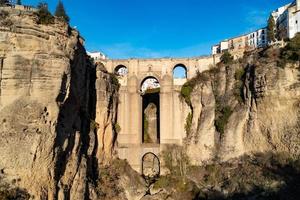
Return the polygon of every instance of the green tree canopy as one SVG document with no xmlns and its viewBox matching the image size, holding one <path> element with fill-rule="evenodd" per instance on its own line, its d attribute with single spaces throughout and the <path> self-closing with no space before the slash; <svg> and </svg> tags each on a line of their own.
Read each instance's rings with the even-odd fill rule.
<svg viewBox="0 0 300 200">
<path fill-rule="evenodd" d="M 48 8 L 48 4 L 44 2 L 40 2 L 37 7 L 38 9 L 37 16 L 38 14 L 38 23 L 41 24 L 45 24 L 45 25 L 49 24 L 53 24 L 54 22 L 54 18 L 50 12 L 49 12 Z"/>
<path fill-rule="evenodd" d="M 67 15 L 63 4 L 61 0 L 59 0 L 58 3 L 57 8 L 56 6 L 55 16 L 60 18 L 64 20 L 65 22 L 69 23 L 70 19 L 68 15 Z"/>
<path fill-rule="evenodd" d="M 230 64 L 233 60 L 234 59 L 232 55 L 227 51 L 225 51 L 221 57 L 220 59 L 222 63 L 226 64 Z"/>
<path fill-rule="evenodd" d="M 268 41 L 270 42 L 274 42 L 275 40 L 275 21 L 272 15 L 271 14 L 268 20 L 267 33 Z"/>
</svg>

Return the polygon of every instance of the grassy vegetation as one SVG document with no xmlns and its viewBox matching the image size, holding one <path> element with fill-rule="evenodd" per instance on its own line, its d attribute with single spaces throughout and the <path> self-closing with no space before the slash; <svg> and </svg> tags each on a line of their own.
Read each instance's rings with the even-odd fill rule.
<svg viewBox="0 0 300 200">
<path fill-rule="evenodd" d="M 221 57 L 220 59 L 221 63 L 226 64 L 231 64 L 232 63 L 234 59 L 232 55 L 227 51 L 225 51 Z"/>
<path fill-rule="evenodd" d="M 289 41 L 288 41 L 286 46 L 281 50 L 280 55 L 280 59 L 278 62 L 278 66 L 284 68 L 287 63 L 295 63 L 299 61 L 300 59 L 300 34 L 299 32 L 296 36 Z"/>
<path fill-rule="evenodd" d="M 215 122 L 215 126 L 218 132 L 222 134 L 224 134 L 225 128 L 228 122 L 229 118 L 233 112 L 230 106 L 218 107 L 217 105 L 217 114 Z"/>
<path fill-rule="evenodd" d="M 118 135 L 119 132 L 120 134 L 121 129 L 120 125 L 117 123 L 115 123 L 114 125 L 114 129 Z"/>
<path fill-rule="evenodd" d="M 143 93 L 146 94 L 150 94 L 159 93 L 160 92 L 160 88 L 156 88 L 152 89 L 148 89 Z"/>
<path fill-rule="evenodd" d="M 193 116 L 191 112 L 190 112 L 186 118 L 185 126 L 185 130 L 187 137 L 189 135 L 191 131 L 192 121 Z"/>
<path fill-rule="evenodd" d="M 205 73 L 200 73 L 198 72 L 196 76 L 191 79 L 184 84 L 181 89 L 180 96 L 184 99 L 187 104 L 187 105 L 191 106 L 191 94 L 193 91 L 195 86 L 199 83 L 208 81 L 209 79 L 208 75 Z"/>
<path fill-rule="evenodd" d="M 184 180 L 185 180 L 188 166 L 190 162 L 185 150 L 182 146 L 174 145 L 170 145 L 162 152 L 162 156 L 165 167 L 169 170 L 172 175 L 175 175 L 182 178 Z"/>
<path fill-rule="evenodd" d="M 244 78 L 245 74 L 245 70 L 244 68 L 240 68 L 235 71 L 235 81 L 236 81 L 233 89 L 233 93 L 237 100 L 241 103 L 244 101 L 243 88 Z"/>
<path fill-rule="evenodd" d="M 299 158 L 291 158 L 288 153 L 261 153 L 250 156 L 243 156 L 230 161 L 231 162 L 215 163 L 202 166 L 189 166 L 187 170 L 187 178 L 185 182 L 180 176 L 172 174 L 160 177 L 154 185 L 154 189 L 158 189 L 162 188 L 168 191 L 171 191 L 171 196 L 175 199 L 219 200 L 230 200 L 265 199 L 276 200 L 282 199 L 287 200 L 294 199 L 298 199 L 300 192 L 300 162 Z M 180 197 L 186 195 L 182 198 Z"/>
</svg>

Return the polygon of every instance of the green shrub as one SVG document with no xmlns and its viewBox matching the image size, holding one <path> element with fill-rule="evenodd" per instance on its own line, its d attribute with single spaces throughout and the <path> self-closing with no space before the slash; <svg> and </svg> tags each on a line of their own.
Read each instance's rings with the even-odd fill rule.
<svg viewBox="0 0 300 200">
<path fill-rule="evenodd" d="M 181 93 L 180 93 L 181 95 L 184 99 L 186 103 L 190 106 L 191 106 L 191 94 L 193 90 L 194 86 L 190 83 L 192 82 L 188 82 L 184 84 L 181 89 Z"/>
<path fill-rule="evenodd" d="M 117 90 L 119 90 L 120 86 L 121 86 L 118 79 L 116 75 L 112 73 L 110 73 L 110 80 L 113 87 Z"/>
<path fill-rule="evenodd" d="M 172 175 L 182 177 L 180 178 L 184 179 L 186 178 L 187 168 L 189 167 L 189 163 L 190 163 L 188 155 L 187 155 L 185 150 L 182 146 L 174 145 L 168 145 L 166 149 L 162 152 L 162 157 L 166 168 L 170 171 Z"/>
<path fill-rule="evenodd" d="M 115 133 L 120 133 L 121 129 L 120 125 L 117 123 L 114 124 L 114 130 L 117 132 Z"/>
<path fill-rule="evenodd" d="M 296 36 L 289 41 L 288 42 L 286 46 L 281 50 L 281 52 L 280 56 L 281 60 L 279 60 L 278 65 L 278 66 L 283 67 L 287 64 L 285 63 L 294 63 L 300 60 L 300 34 L 299 32 Z"/>
<path fill-rule="evenodd" d="M 237 100 L 241 103 L 244 101 L 243 91 L 243 87 L 245 72 L 244 68 L 240 68 L 235 71 L 235 79 L 236 81 L 233 89 L 233 93 Z"/>
<path fill-rule="evenodd" d="M 181 89 L 180 96 L 184 99 L 188 106 L 189 105 L 191 108 L 191 93 L 192 93 L 194 88 L 198 83 L 205 82 L 209 80 L 208 74 L 207 73 L 203 73 L 197 72 L 197 75 L 188 81 L 183 85 Z"/>
<path fill-rule="evenodd" d="M 167 176 L 162 176 L 154 183 L 153 188 L 155 189 L 166 188 L 174 183 L 173 179 L 171 177 Z"/>
<path fill-rule="evenodd" d="M 192 122 L 193 114 L 190 112 L 186 118 L 185 129 L 187 137 L 190 133 L 191 131 Z"/>
<path fill-rule="evenodd" d="M 227 51 L 225 51 L 221 57 L 220 59 L 221 63 L 226 64 L 231 64 L 232 63 L 234 59 L 232 55 Z"/>
<path fill-rule="evenodd" d="M 37 23 L 40 24 L 48 25 L 50 24 L 54 24 L 54 18 L 50 12 L 49 12 L 48 8 L 48 4 L 43 2 L 42 2 L 38 4 L 38 10 L 36 14 L 37 14 L 38 18 L 38 19 Z"/>
<path fill-rule="evenodd" d="M 227 125 L 229 118 L 233 112 L 234 111 L 232 111 L 230 106 L 226 106 L 222 108 L 221 108 L 218 114 L 218 116 L 215 121 L 215 126 L 218 132 L 222 134 L 224 134 L 225 128 L 226 124 Z"/>
<path fill-rule="evenodd" d="M 159 93 L 160 92 L 160 88 L 155 88 L 151 89 L 147 89 L 144 93 L 145 94 L 150 94 Z"/>
</svg>

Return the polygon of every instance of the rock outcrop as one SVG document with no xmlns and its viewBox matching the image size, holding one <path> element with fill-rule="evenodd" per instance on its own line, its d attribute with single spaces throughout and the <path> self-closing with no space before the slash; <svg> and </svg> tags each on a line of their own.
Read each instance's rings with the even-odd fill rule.
<svg viewBox="0 0 300 200">
<path fill-rule="evenodd" d="M 117 97 L 118 86 L 112 82 L 113 77 L 100 67 L 95 67 L 90 61 L 83 46 L 83 41 L 78 32 L 62 22 L 56 20 L 54 24 L 46 25 L 39 25 L 35 22 L 37 17 L 35 13 L 8 8 L 1 8 L 0 31 L 0 147 L 0 165 L 1 179 L 13 187 L 25 188 L 34 199 L 79 199 L 96 198 L 96 181 L 98 177 L 99 163 L 107 163 L 113 154 L 112 148 L 116 136 L 114 126 L 116 117 Z"/>
<path fill-rule="evenodd" d="M 221 64 L 216 68 L 198 75 L 195 79 L 196 83 L 191 94 L 191 111 L 193 114 L 191 127 L 186 142 L 186 146 L 187 152 L 192 161 L 192 163 L 198 165 L 206 161 L 220 160 L 225 161 L 245 154 L 249 154 L 257 152 L 288 152 L 293 156 L 300 156 L 299 113 L 300 109 L 299 104 L 300 97 L 299 78 L 299 62 L 294 64 L 288 64 L 283 68 L 278 66 L 279 49 L 271 49 L 265 50 L 275 54 L 275 58 L 260 55 L 264 52 L 254 52 L 243 59 L 227 65 Z"/>
</svg>

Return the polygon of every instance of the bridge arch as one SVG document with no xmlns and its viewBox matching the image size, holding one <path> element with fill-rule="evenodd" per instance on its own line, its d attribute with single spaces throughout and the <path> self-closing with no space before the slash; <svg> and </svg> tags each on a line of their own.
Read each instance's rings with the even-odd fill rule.
<svg viewBox="0 0 300 200">
<path fill-rule="evenodd" d="M 142 143 L 153 144 L 159 144 L 160 142 L 160 88 L 161 86 L 159 80 L 153 76 L 146 76 L 148 77 L 144 78 L 140 86 L 141 95 L 142 99 Z"/>
<path fill-rule="evenodd" d="M 122 65 L 117 65 L 114 69 L 114 74 L 121 77 L 126 76 L 128 73 L 128 68 L 124 65 L 120 64 Z"/>
</svg>

